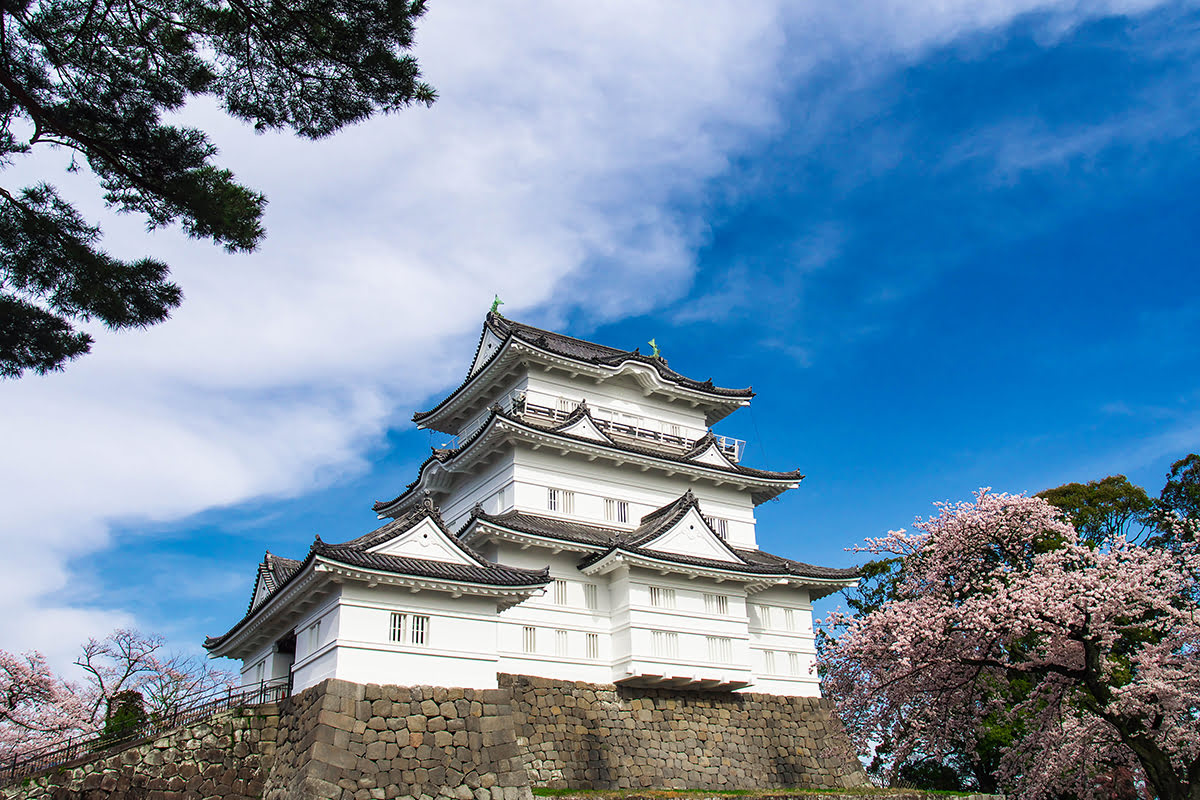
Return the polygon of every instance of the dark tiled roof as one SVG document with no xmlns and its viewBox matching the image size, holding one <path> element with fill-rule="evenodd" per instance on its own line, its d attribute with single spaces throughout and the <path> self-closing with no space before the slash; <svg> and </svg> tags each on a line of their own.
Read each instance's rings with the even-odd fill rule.
<svg viewBox="0 0 1200 800">
<path fill-rule="evenodd" d="M 637 350 L 625 351 L 512 321 L 494 313 L 489 313 L 485 319 L 485 331 L 489 328 L 502 339 L 514 338 L 562 356 L 597 365 L 616 366 L 627 361 L 637 361 L 653 367 L 663 379 L 681 386 L 720 397 L 749 398 L 754 396 L 753 388 L 735 389 L 715 386 L 711 379 L 701 382 L 686 377 L 669 368 L 665 359 L 644 355 Z M 463 382 L 432 409 L 414 414 L 412 420 L 418 422 L 434 414 L 463 390 L 484 367 L 467 375 Z M 504 348 L 500 347 L 490 358 L 496 358 Z"/>
<path fill-rule="evenodd" d="M 652 550 L 625 544 L 621 544 L 601 553 L 590 554 L 579 563 L 581 568 L 589 566 L 618 551 L 663 561 L 752 575 L 830 579 L 852 579 L 858 577 L 857 569 L 839 569 L 813 566 L 754 550 L 732 549 L 747 562 L 743 564 Z"/>
<path fill-rule="evenodd" d="M 494 515 L 486 513 L 478 505 L 460 532 L 465 532 L 476 519 L 517 531 L 548 538 L 580 543 L 607 549 L 584 559 L 581 566 L 586 566 L 617 550 L 680 563 L 754 574 L 837 579 L 857 578 L 858 569 L 822 567 L 792 560 L 759 550 L 729 547 L 730 552 L 743 560 L 744 564 L 662 552 L 638 546 L 673 525 L 691 508 L 699 504 L 690 490 L 678 499 L 642 517 L 641 525 L 631 532 L 514 511 Z"/>
<path fill-rule="evenodd" d="M 541 586 L 549 582 L 548 569 L 539 571 L 498 565 L 486 560 L 447 530 L 439 512 L 427 500 L 404 515 L 365 535 L 341 544 L 329 544 L 316 537 L 305 559 L 298 561 L 268 554 L 260 568 L 260 576 L 265 572 L 270 592 L 262 605 L 300 573 L 317 557 L 360 568 L 424 578 L 499 587 Z M 405 532 L 425 518 L 429 518 L 476 563 L 461 564 L 367 552 L 368 548 L 378 545 Z M 258 606 L 252 605 L 242 619 L 222 636 L 206 638 L 205 648 L 215 647 L 245 624 Z"/>
<path fill-rule="evenodd" d="M 834 568 L 817 566 L 789 559 L 759 550 L 745 550 L 735 548 L 735 552 L 751 563 L 776 564 L 782 567 L 789 574 L 817 578 L 848 579 L 858 578 L 859 574 L 858 568 Z"/>
<path fill-rule="evenodd" d="M 374 570 L 433 579 L 440 579 L 491 586 L 540 586 L 549 582 L 548 570 L 537 571 L 491 564 L 483 565 L 468 565 L 368 552 L 356 548 L 325 545 L 319 542 L 313 549 L 316 554 L 343 564 Z"/>
<path fill-rule="evenodd" d="M 247 609 L 248 614 L 255 606 L 254 600 L 257 595 L 259 581 L 266 586 L 267 592 L 264 600 L 272 594 L 298 570 L 302 562 L 274 555 L 268 551 L 264 554 L 264 559 L 258 568 L 258 574 Z"/>
<path fill-rule="evenodd" d="M 488 514 L 477 508 L 468 522 L 460 532 L 460 536 L 476 519 L 524 533 L 554 539 L 603 547 L 610 546 L 620 540 L 621 532 L 614 529 L 567 521 L 514 511 L 496 515 Z"/>
<path fill-rule="evenodd" d="M 754 397 L 752 388 L 734 389 L 714 386 L 711 379 L 701 382 L 686 377 L 669 368 L 665 359 L 640 354 L 639 350 L 624 351 L 516 322 L 490 313 L 486 322 L 502 337 L 509 335 L 564 356 L 593 363 L 614 366 L 628 360 L 634 360 L 651 366 L 666 380 L 693 389 L 716 395 L 744 398 Z"/>
<path fill-rule="evenodd" d="M 447 450 L 433 450 L 432 455 L 418 467 L 418 479 L 406 486 L 405 490 L 392 500 L 374 502 L 372 509 L 379 512 L 397 503 L 419 485 L 421 472 L 435 460 L 443 462 L 450 460 L 464 451 L 487 431 L 493 420 L 499 418 L 543 433 L 553 433 L 566 439 L 622 452 L 645 456 L 681 464 L 732 474 L 777 481 L 799 481 L 805 477 L 799 470 L 783 471 L 772 471 L 756 469 L 735 464 L 731 467 L 694 461 L 683 456 L 615 441 L 603 442 L 565 432 L 561 428 L 572 423 L 570 421 L 549 426 L 542 426 L 505 411 L 495 404 L 488 419 L 473 433 L 456 448 Z"/>
</svg>

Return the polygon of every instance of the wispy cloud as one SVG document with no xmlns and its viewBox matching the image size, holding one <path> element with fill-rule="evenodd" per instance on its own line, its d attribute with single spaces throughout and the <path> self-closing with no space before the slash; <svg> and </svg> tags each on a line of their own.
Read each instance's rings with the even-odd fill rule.
<svg viewBox="0 0 1200 800">
<path fill-rule="evenodd" d="M 230 257 L 169 232 L 147 237 L 135 218 L 104 218 L 110 248 L 121 255 L 153 254 L 170 260 L 188 299 L 172 320 L 147 332 L 98 337 L 95 354 L 58 375 L 6 384 L 0 394 L 0 416 L 7 457 L 0 465 L 6 510 L 0 542 L 14 566 L 0 590 L 0 647 L 42 647 L 61 660 L 84 636 L 136 620 L 132 607 L 99 608 L 68 589 L 82 580 L 70 563 L 111 545 L 112 526 L 166 521 L 264 496 L 292 496 L 365 469 L 364 454 L 431 394 L 455 383 L 491 295 L 499 292 L 511 315 L 591 325 L 670 306 L 692 288 L 699 252 L 706 245 L 713 180 L 736 171 L 739 159 L 772 139 L 795 137 L 815 157 L 839 148 L 847 97 L 836 90 L 802 116 L 795 109 L 833 71 L 867 94 L 876 81 L 948 42 L 1000 29 L 1022 15 L 1040 12 L 1046 37 L 1060 35 L 1085 19 L 1116 11 L 1136 12 L 1148 3 L 1000 2 L 859 2 L 802 7 L 754 3 L 563 4 L 435 4 L 420 28 L 418 57 L 442 98 L 432 110 L 410 110 L 314 143 L 278 136 L 256 136 L 202 104 L 188 112 L 212 132 L 228 166 L 270 197 L 267 244 L 253 257 Z M 832 213 L 797 222 L 769 263 L 733 260 L 679 319 L 746 313 L 755 296 L 770 292 L 785 313 L 800 308 L 812 280 L 845 255 L 858 236 Z M 855 179 L 859 186 L 904 160 L 903 138 L 841 158 L 840 163 L 872 165 Z M 88 194 L 84 176 L 64 178 L 69 191 Z M 800 358 L 808 357 L 805 341 L 787 340 Z"/>
</svg>

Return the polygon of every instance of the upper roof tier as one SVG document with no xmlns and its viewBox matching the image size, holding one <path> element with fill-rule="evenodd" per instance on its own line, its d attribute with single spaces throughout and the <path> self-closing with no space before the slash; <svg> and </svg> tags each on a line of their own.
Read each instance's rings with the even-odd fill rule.
<svg viewBox="0 0 1200 800">
<path fill-rule="evenodd" d="M 532 364 L 551 369 L 564 369 L 575 375 L 585 375 L 598 383 L 616 379 L 633 380 L 646 395 L 656 394 L 703 410 L 706 424 L 711 425 L 749 402 L 754 395 L 752 388 L 736 389 L 715 386 L 711 380 L 697 381 L 675 372 L 662 357 L 642 354 L 637 349 L 626 351 L 567 336 L 509 320 L 494 312 L 487 314 L 472 364 L 464 381 L 434 408 L 412 415 L 419 427 L 455 434 L 463 424 L 495 401 L 497 387 Z"/>
</svg>

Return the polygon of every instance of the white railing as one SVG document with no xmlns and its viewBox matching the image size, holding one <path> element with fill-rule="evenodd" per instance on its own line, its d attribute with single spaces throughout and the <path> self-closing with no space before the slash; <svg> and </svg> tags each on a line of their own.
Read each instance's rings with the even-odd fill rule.
<svg viewBox="0 0 1200 800">
<path fill-rule="evenodd" d="M 638 445 L 650 444 L 670 451 L 675 454 L 682 454 L 692 449 L 709 431 L 630 414 L 589 403 L 589 410 L 598 427 L 614 438 Z M 518 390 L 499 398 L 499 404 L 504 411 L 537 421 L 556 423 L 564 421 L 578 406 L 578 401 L 556 395 Z M 745 448 L 745 441 L 715 434 L 716 444 L 725 456 L 735 463 L 740 462 Z M 452 448 L 475 432 L 476 427 L 457 436 L 442 440 L 441 447 Z"/>
</svg>

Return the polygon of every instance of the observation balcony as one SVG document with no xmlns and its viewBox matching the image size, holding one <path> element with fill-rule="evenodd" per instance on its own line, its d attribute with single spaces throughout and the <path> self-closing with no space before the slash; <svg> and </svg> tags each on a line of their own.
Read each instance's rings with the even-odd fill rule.
<svg viewBox="0 0 1200 800">
<path fill-rule="evenodd" d="M 597 426 L 615 440 L 636 446 L 660 449 L 675 455 L 681 455 L 693 449 L 710 431 L 681 425 L 592 404 L 589 400 L 588 408 Z M 498 402 L 502 409 L 527 421 L 545 426 L 564 422 L 576 409 L 580 402 L 566 397 L 533 391 L 518 390 L 501 397 Z M 724 455 L 735 463 L 740 462 L 746 444 L 744 440 L 715 434 L 716 443 Z M 459 436 L 450 437 L 442 447 L 453 448 L 475 432 L 477 426 Z"/>
</svg>

